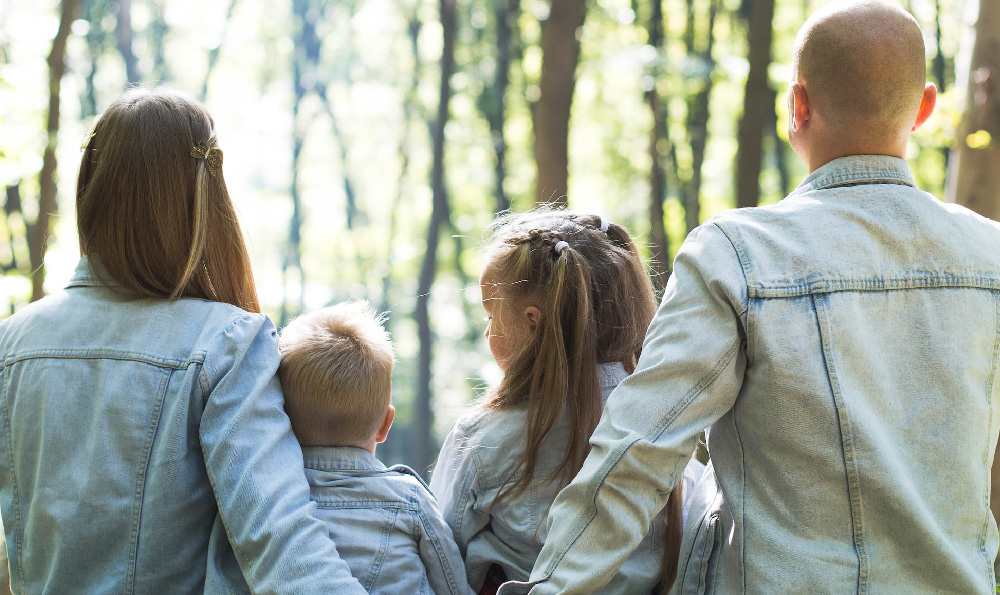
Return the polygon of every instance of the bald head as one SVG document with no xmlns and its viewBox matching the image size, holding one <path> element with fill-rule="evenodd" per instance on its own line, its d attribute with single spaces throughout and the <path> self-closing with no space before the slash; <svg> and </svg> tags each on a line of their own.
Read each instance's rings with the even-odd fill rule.
<svg viewBox="0 0 1000 595">
<path fill-rule="evenodd" d="M 797 35 L 793 67 L 794 75 L 805 88 L 816 111 L 825 117 L 831 129 L 861 142 L 878 141 L 880 137 L 908 132 L 921 105 L 926 75 L 923 38 L 918 25 L 912 16 L 897 6 L 880 0 L 863 0 L 856 2 L 832 2 L 810 17 Z"/>
</svg>

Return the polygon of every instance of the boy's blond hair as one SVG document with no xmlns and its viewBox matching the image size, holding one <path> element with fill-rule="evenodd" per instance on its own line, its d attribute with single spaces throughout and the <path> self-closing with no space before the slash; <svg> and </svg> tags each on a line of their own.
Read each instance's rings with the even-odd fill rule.
<svg viewBox="0 0 1000 595">
<path fill-rule="evenodd" d="M 394 362 L 393 348 L 388 334 L 381 325 L 383 318 L 378 316 L 366 301 L 337 304 L 296 318 L 282 330 L 279 344 L 281 359 L 278 373 L 285 396 L 285 406 L 295 434 L 302 446 L 365 446 L 378 432 L 391 403 L 391 379 Z"/>
</svg>

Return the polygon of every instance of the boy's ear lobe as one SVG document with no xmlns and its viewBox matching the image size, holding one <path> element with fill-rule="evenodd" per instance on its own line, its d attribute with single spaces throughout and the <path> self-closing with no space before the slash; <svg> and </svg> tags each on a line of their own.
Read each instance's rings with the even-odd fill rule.
<svg viewBox="0 0 1000 595">
<path fill-rule="evenodd" d="M 529 324 L 530 328 L 533 330 L 539 323 L 541 319 L 541 313 L 538 307 L 531 305 L 526 307 L 524 311 L 524 315 Z"/>
<path fill-rule="evenodd" d="M 394 406 L 390 404 L 387 410 L 386 415 L 376 435 L 375 439 L 376 443 L 381 443 L 385 441 L 394 419 L 395 410 Z"/>
</svg>

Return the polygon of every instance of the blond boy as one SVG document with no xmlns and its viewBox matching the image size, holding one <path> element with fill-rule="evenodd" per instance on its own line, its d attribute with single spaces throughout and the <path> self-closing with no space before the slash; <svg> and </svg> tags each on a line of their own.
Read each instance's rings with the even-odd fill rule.
<svg viewBox="0 0 1000 595">
<path fill-rule="evenodd" d="M 294 432 L 303 448 L 305 471 L 317 509 L 316 516 L 325 522 L 341 556 L 364 587 L 372 595 L 406 593 L 469 594 L 462 560 L 449 528 L 442 518 L 431 493 L 413 470 L 401 465 L 388 468 L 374 456 L 376 444 L 385 441 L 395 415 L 391 399 L 391 380 L 394 358 L 391 340 L 367 302 L 351 302 L 332 306 L 293 320 L 280 334 L 281 363 L 278 372 L 286 399 L 285 405 Z"/>
</svg>

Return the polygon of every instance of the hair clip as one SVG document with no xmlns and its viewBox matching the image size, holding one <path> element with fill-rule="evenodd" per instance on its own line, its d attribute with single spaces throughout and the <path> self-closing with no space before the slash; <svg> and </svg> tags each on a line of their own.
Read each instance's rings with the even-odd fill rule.
<svg viewBox="0 0 1000 595">
<path fill-rule="evenodd" d="M 96 125 L 93 130 L 89 134 L 85 134 L 82 141 L 80 148 L 81 152 L 86 150 L 90 142 L 94 137 L 96 133 Z"/>
<path fill-rule="evenodd" d="M 608 230 L 610 225 L 610 222 L 606 220 L 599 216 L 599 228 L 601 232 L 607 233 Z"/>
<path fill-rule="evenodd" d="M 222 165 L 222 151 L 216 147 L 210 146 L 204 141 L 198 141 L 196 145 L 190 152 L 192 157 L 205 160 L 210 174 L 213 177 L 217 176 L 217 171 Z"/>
<path fill-rule="evenodd" d="M 555 244 L 554 249 L 556 254 L 558 255 L 562 253 L 562 251 L 569 247 L 569 244 L 565 241 L 561 240 Z"/>
</svg>

